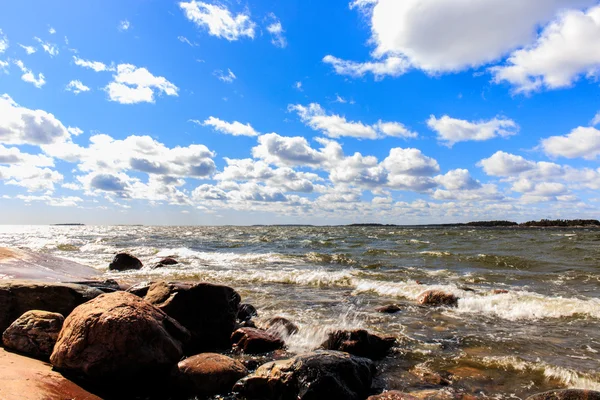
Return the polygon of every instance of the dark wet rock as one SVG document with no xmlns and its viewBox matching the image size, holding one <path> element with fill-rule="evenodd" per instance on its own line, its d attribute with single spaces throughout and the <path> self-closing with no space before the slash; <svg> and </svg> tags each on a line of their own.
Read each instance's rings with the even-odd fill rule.
<svg viewBox="0 0 600 400">
<path fill-rule="evenodd" d="M 240 301 L 240 295 L 233 289 L 226 286 L 203 283 L 196 284 L 159 281 L 151 284 L 144 299 L 157 307 L 179 322 L 191 332 L 192 338 L 186 350 L 188 354 L 227 349 L 231 347 L 231 335 L 234 329 Z"/>
<path fill-rule="evenodd" d="M 128 288 L 126 291 L 135 295 L 139 297 L 145 297 L 150 287 L 151 283 L 145 282 L 140 282 Z"/>
<path fill-rule="evenodd" d="M 459 289 L 467 292 L 476 292 L 476 290 L 472 288 L 465 286 L 460 286 Z"/>
<path fill-rule="evenodd" d="M 75 307 L 92 299 L 102 294 L 103 292 L 95 288 L 83 285 L 60 283 L 48 283 L 35 281 L 21 280 L 0 280 L 0 332 L 4 332 L 9 325 L 26 312 L 32 310 L 39 310 L 59 313 L 65 316 L 71 313 Z"/>
<path fill-rule="evenodd" d="M 290 359 L 271 362 L 261 366 L 251 375 L 240 380 L 234 387 L 234 391 L 249 399 L 314 400 L 322 399 L 333 400 L 361 400 L 367 397 L 375 370 L 375 366 L 371 360 L 336 351 L 316 351 L 311 353 L 303 354 Z"/>
<path fill-rule="evenodd" d="M 159 261 L 158 264 L 169 266 L 167 265 L 176 265 L 180 263 L 172 257 L 166 257 Z"/>
<path fill-rule="evenodd" d="M 112 279 L 107 279 L 102 281 L 85 281 L 73 282 L 73 283 L 81 285 L 89 286 L 100 290 L 105 293 L 111 293 L 117 291 L 124 290 L 124 287 L 122 286 L 116 281 Z"/>
<path fill-rule="evenodd" d="M 137 258 L 127 253 L 118 253 L 113 260 L 109 265 L 109 270 L 121 271 L 130 270 L 140 270 L 143 266 L 142 262 Z"/>
<path fill-rule="evenodd" d="M 600 400 L 600 392 L 588 390 L 574 389 L 566 389 L 562 390 L 555 390 L 542 393 L 531 396 L 525 400 Z"/>
<path fill-rule="evenodd" d="M 339 330 L 329 333 L 328 339 L 320 346 L 326 350 L 336 350 L 346 352 L 356 356 L 365 357 L 375 360 L 383 358 L 394 345 L 396 343 L 396 339 L 392 337 L 382 337 L 372 334 L 365 330 L 359 330 L 349 331 Z"/>
<path fill-rule="evenodd" d="M 247 321 L 254 317 L 258 316 L 258 312 L 256 308 L 251 304 L 245 303 L 239 305 L 238 313 L 237 315 L 237 319 L 243 322 L 243 321 Z"/>
<path fill-rule="evenodd" d="M 252 320 L 249 320 L 241 322 L 236 322 L 235 329 L 236 330 L 247 327 L 250 328 L 257 328 L 257 325 Z"/>
<path fill-rule="evenodd" d="M 176 321 L 160 310 L 135 295 L 123 291 L 102 295 L 78 307 L 66 318 L 50 359 L 53 366 L 61 371 L 79 374 L 94 382 L 111 385 L 116 382 L 126 382 L 130 384 L 144 380 L 151 382 L 158 376 L 167 376 L 172 366 L 180 360 L 183 354 L 183 346 L 190 338 L 190 333 Z"/>
<path fill-rule="evenodd" d="M 182 394 L 200 396 L 210 396 L 229 393 L 238 380 L 248 375 L 248 371 L 242 363 L 224 355 L 213 353 L 204 353 L 191 357 L 179 362 L 172 372 L 173 380 L 176 390 Z"/>
<path fill-rule="evenodd" d="M 299 327 L 288 319 L 280 316 L 278 316 L 265 321 L 263 328 L 269 332 L 281 336 L 288 336 L 296 333 L 299 331 Z"/>
<path fill-rule="evenodd" d="M 2 336 L 2 341 L 5 347 L 10 349 L 36 358 L 47 359 L 51 354 L 64 321 L 64 317 L 61 314 L 37 310 L 32 310 L 25 313 L 11 324 L 4 332 Z"/>
<path fill-rule="evenodd" d="M 419 400 L 418 398 L 406 393 L 398 391 L 388 391 L 381 394 L 369 396 L 367 400 Z"/>
<path fill-rule="evenodd" d="M 282 349 L 286 344 L 281 340 L 279 336 L 256 328 L 240 328 L 231 335 L 231 342 L 236 349 L 242 351 L 247 354 L 258 354 L 270 352 L 275 350 Z"/>
<path fill-rule="evenodd" d="M 508 294 L 509 292 L 508 290 L 502 289 L 495 289 L 490 292 L 495 295 L 502 294 Z"/>
<path fill-rule="evenodd" d="M 387 305 L 375 308 L 375 311 L 381 313 L 386 313 L 391 314 L 396 313 L 402 310 L 398 305 L 394 304 L 390 304 L 388 305 Z"/>
<path fill-rule="evenodd" d="M 419 304 L 423 305 L 434 306 L 457 306 L 458 302 L 458 298 L 452 294 L 437 290 L 430 290 L 420 294 L 417 300 Z"/>
</svg>

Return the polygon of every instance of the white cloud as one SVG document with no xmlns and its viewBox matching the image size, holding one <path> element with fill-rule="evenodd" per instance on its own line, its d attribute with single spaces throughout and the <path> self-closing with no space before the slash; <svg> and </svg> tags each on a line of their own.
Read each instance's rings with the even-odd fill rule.
<svg viewBox="0 0 600 400">
<path fill-rule="evenodd" d="M 225 73 L 221 70 L 215 70 L 213 74 L 220 80 L 226 83 L 231 83 L 237 78 L 235 74 L 234 74 L 229 68 L 227 73 Z"/>
<path fill-rule="evenodd" d="M 581 157 L 590 160 L 597 158 L 600 154 L 600 130 L 590 127 L 578 127 L 565 136 L 554 136 L 541 140 L 541 146 L 546 154 L 554 157 L 559 156 L 570 158 L 576 158 Z"/>
<path fill-rule="evenodd" d="M 33 72 L 24 66 L 24 64 L 21 60 L 17 60 L 13 62 L 20 68 L 23 73 L 21 77 L 22 80 L 29 83 L 32 83 L 35 87 L 40 88 L 46 83 L 44 75 L 42 73 L 38 73 L 37 79 Z"/>
<path fill-rule="evenodd" d="M 131 26 L 130 22 L 127 20 L 122 20 L 124 21 L 120 21 L 118 28 L 121 31 L 127 31 Z"/>
<path fill-rule="evenodd" d="M 21 44 L 18 45 L 23 48 L 26 52 L 29 55 L 33 54 L 38 50 L 35 47 L 31 46 L 25 46 Z"/>
<path fill-rule="evenodd" d="M 416 133 L 409 130 L 400 123 L 396 122 L 384 122 L 380 121 L 372 125 L 367 125 L 360 122 L 347 121 L 346 118 L 338 115 L 328 115 L 322 107 L 316 103 L 312 103 L 307 106 L 297 105 L 289 105 L 288 110 L 297 112 L 303 122 L 304 122 L 313 129 L 323 132 L 327 136 L 333 138 L 345 137 L 343 136 L 371 139 L 375 139 L 387 136 L 410 138 L 418 137 Z"/>
<path fill-rule="evenodd" d="M 594 117 L 591 122 L 591 125 L 594 126 L 599 125 L 600 123 L 600 112 L 598 112 Z"/>
<path fill-rule="evenodd" d="M 405 58 L 392 56 L 388 57 L 383 60 L 363 62 L 358 62 L 341 59 L 331 55 L 328 55 L 323 58 L 323 62 L 332 65 L 337 74 L 341 75 L 345 75 L 353 77 L 363 77 L 368 73 L 372 73 L 376 80 L 380 80 L 387 76 L 397 77 L 409 71 L 410 65 Z"/>
<path fill-rule="evenodd" d="M 34 196 L 30 195 L 26 196 L 22 195 L 17 195 L 16 198 L 22 200 L 26 203 L 37 202 L 35 201 L 43 202 L 50 206 L 57 207 L 75 207 L 84 200 L 79 197 L 75 196 L 56 197 L 52 197 L 47 195 L 41 196 Z"/>
<path fill-rule="evenodd" d="M 530 92 L 539 90 L 543 88 L 550 89 L 569 87 L 581 76 L 596 78 L 600 69 L 600 51 L 597 44 L 600 40 L 600 6 L 596 6 L 584 12 L 579 10 L 570 10 L 561 14 L 557 20 L 546 26 L 537 41 L 532 45 L 512 53 L 505 66 L 491 68 L 495 82 L 506 81 L 513 85 L 516 92 Z"/>
<path fill-rule="evenodd" d="M 284 30 L 281 23 L 274 14 L 270 14 L 273 21 L 270 25 L 267 26 L 267 30 L 271 35 L 271 43 L 277 47 L 281 48 L 285 48 L 287 45 L 287 41 L 284 35 Z"/>
<path fill-rule="evenodd" d="M 243 124 L 237 121 L 230 123 L 211 116 L 203 122 L 195 120 L 191 121 L 200 125 L 208 126 L 212 126 L 216 131 L 223 133 L 230 134 L 236 136 L 258 136 L 259 134 L 249 123 Z"/>
<path fill-rule="evenodd" d="M 47 42 L 45 42 L 41 39 L 37 37 L 34 37 L 35 40 L 42 45 L 43 50 L 47 53 L 52 57 L 56 56 L 59 52 L 58 47 L 54 44 Z"/>
<path fill-rule="evenodd" d="M 343 156 L 341 147 L 338 143 L 331 141 L 320 141 L 323 146 L 320 150 L 313 150 L 304 137 L 286 137 L 273 133 L 258 136 L 258 145 L 252 149 L 252 153 L 255 158 L 262 159 L 268 163 L 280 166 L 309 166 L 316 167 L 322 164 L 329 159 L 335 159 Z"/>
<path fill-rule="evenodd" d="M 180 2 L 179 5 L 183 10 L 187 18 L 199 27 L 207 28 L 210 35 L 226 39 L 230 41 L 234 41 L 245 36 L 247 37 L 254 38 L 256 25 L 250 18 L 249 14 L 245 13 L 240 13 L 234 16 L 225 6 L 215 5 L 193 0 L 189 2 Z"/>
<path fill-rule="evenodd" d="M 42 110 L 32 110 L 19 106 L 9 95 L 5 94 L 0 97 L 0 143 L 20 145 L 26 144 L 35 145 L 41 145 L 54 143 L 63 141 L 68 139 L 70 135 L 66 127 L 58 120 L 53 115 Z"/>
<path fill-rule="evenodd" d="M 77 65 L 85 68 L 89 68 L 95 71 L 96 72 L 111 71 L 115 71 L 115 70 L 114 66 L 108 66 L 105 64 L 101 62 L 84 60 L 76 56 L 73 56 L 74 62 Z"/>
<path fill-rule="evenodd" d="M 53 27 L 49 27 L 49 31 L 48 29 L 49 34 L 51 34 L 51 35 L 56 33 L 56 31 Z"/>
<path fill-rule="evenodd" d="M 86 92 L 91 90 L 90 88 L 84 85 L 81 81 L 77 80 L 73 80 L 66 85 L 66 90 L 69 91 L 73 92 L 74 94 L 78 94 L 82 92 Z"/>
<path fill-rule="evenodd" d="M 7 36 L 4 34 L 3 33 L 2 29 L 0 29 L 0 54 L 4 53 L 9 46 L 9 42 Z"/>
<path fill-rule="evenodd" d="M 0 179 L 4 180 L 5 184 L 19 186 L 25 188 L 30 192 L 45 191 L 53 192 L 55 184 L 63 180 L 63 176 L 59 172 L 46 168 L 42 168 L 27 164 L 19 164 L 17 165 L 10 165 L 6 167 L 0 165 Z"/>
<path fill-rule="evenodd" d="M 4 61 L 0 60 L 0 71 L 1 71 L 8 74 L 9 61 Z"/>
<path fill-rule="evenodd" d="M 456 143 L 466 141 L 485 141 L 499 136 L 506 137 L 517 134 L 519 130 L 518 125 L 513 121 L 507 118 L 497 117 L 487 121 L 479 121 L 473 122 L 452 118 L 446 115 L 438 119 L 432 115 L 427 122 L 428 126 L 438 134 L 438 140 L 451 147 Z"/>
<path fill-rule="evenodd" d="M 0 144 L 0 164 L 26 164 L 30 166 L 41 167 L 50 167 L 54 166 L 54 162 L 51 158 L 44 155 L 35 155 L 21 152 L 18 148 L 14 147 L 8 148 Z"/>
<path fill-rule="evenodd" d="M 456 169 L 450 171 L 444 175 L 440 175 L 435 177 L 435 181 L 444 186 L 448 190 L 452 191 L 461 190 L 469 190 L 478 189 L 482 187 L 481 183 L 476 180 L 472 178 L 468 170 L 464 169 Z"/>
<path fill-rule="evenodd" d="M 298 81 L 294 83 L 294 88 L 301 92 L 303 91 L 302 81 Z"/>
<path fill-rule="evenodd" d="M 502 177 L 515 175 L 535 168 L 535 163 L 527 160 L 521 156 L 511 154 L 500 151 L 488 158 L 482 160 L 477 164 L 484 169 L 485 173 L 492 176 L 498 176 Z"/>
<path fill-rule="evenodd" d="M 179 88 L 163 77 L 157 77 L 153 75 L 145 68 L 139 68 L 130 64 L 119 64 L 117 67 L 117 74 L 113 76 L 113 81 L 108 84 L 106 88 L 110 100 L 118 102 L 122 104 L 133 104 L 143 102 L 148 102 L 153 103 L 155 93 L 171 96 L 177 96 Z"/>
<path fill-rule="evenodd" d="M 196 47 L 197 45 L 196 43 L 192 43 L 189 39 L 184 36 L 178 36 L 178 40 L 183 43 L 187 44 L 192 47 Z"/>
</svg>

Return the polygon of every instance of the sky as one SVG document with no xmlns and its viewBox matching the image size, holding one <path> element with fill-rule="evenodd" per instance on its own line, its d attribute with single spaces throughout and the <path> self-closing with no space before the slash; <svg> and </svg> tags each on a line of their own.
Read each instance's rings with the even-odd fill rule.
<svg viewBox="0 0 600 400">
<path fill-rule="evenodd" d="M 176 1 L 166 0 L 91 0 L 83 2 L 22 0 L 3 3 L 0 21 L 0 224 L 84 223 L 91 224 L 201 225 L 390 223 L 395 224 L 449 223 L 496 219 L 522 221 L 544 218 L 600 218 L 600 152 L 600 2 L 596 0 L 285 0 Z"/>
</svg>

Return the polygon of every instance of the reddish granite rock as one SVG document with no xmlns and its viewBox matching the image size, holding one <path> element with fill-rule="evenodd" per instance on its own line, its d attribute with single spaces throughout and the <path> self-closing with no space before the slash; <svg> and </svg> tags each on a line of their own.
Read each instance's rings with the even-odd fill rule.
<svg viewBox="0 0 600 400">
<path fill-rule="evenodd" d="M 419 304 L 423 305 L 436 306 L 457 306 L 458 302 L 458 298 L 452 294 L 437 290 L 430 290 L 420 294 L 417 300 Z"/>
<path fill-rule="evenodd" d="M 495 289 L 490 292 L 495 295 L 500 294 L 508 294 L 509 292 L 508 290 L 502 289 Z"/>
<path fill-rule="evenodd" d="M 389 391 L 378 395 L 369 396 L 367 400 L 419 400 L 419 399 L 406 393 L 398 391 Z"/>
<path fill-rule="evenodd" d="M 59 370 L 81 374 L 92 381 L 103 382 L 127 381 L 129 385 L 137 379 L 152 381 L 152 377 L 168 372 L 183 356 L 183 346 L 190 338 L 189 332 L 177 322 L 155 307 L 136 296 L 125 292 L 116 292 L 109 294 L 104 294 L 78 307 L 66 318 L 50 359 L 51 363 Z"/>
<path fill-rule="evenodd" d="M 242 351 L 247 354 L 257 354 L 269 352 L 283 348 L 286 344 L 277 335 L 255 328 L 240 328 L 231 335 L 231 341 L 235 348 Z"/>
<path fill-rule="evenodd" d="M 361 330 L 347 331 L 339 330 L 330 333 L 328 339 L 320 346 L 326 350 L 336 350 L 346 352 L 358 356 L 373 359 L 378 359 L 383 358 L 394 345 L 396 343 L 396 339 L 392 337 L 382 337 L 372 334 L 365 330 Z"/>
<path fill-rule="evenodd" d="M 113 260 L 109 265 L 109 270 L 123 271 L 128 270 L 140 270 L 143 266 L 142 262 L 136 257 L 127 253 L 118 253 Z"/>
<path fill-rule="evenodd" d="M 600 392 L 596 391 L 576 389 L 566 389 L 562 390 L 558 390 L 550 391 L 534 395 L 527 398 L 526 400 L 600 400 Z"/>
<path fill-rule="evenodd" d="M 179 362 L 172 372 L 173 380 L 177 390 L 185 395 L 210 396 L 229 393 L 236 382 L 240 379 L 248 375 L 248 371 L 242 363 L 224 355 L 213 353 L 204 353 L 191 357 Z"/>
<path fill-rule="evenodd" d="M 25 354 L 33 357 L 47 359 L 51 354 L 64 321 L 64 317 L 60 314 L 37 310 L 32 310 L 25 313 L 11 324 L 4 332 L 2 336 L 2 340 L 5 347 Z"/>
</svg>

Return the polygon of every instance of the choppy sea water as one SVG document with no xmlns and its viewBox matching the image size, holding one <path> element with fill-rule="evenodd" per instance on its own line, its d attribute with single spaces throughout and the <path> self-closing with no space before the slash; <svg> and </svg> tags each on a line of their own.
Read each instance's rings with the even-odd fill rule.
<svg viewBox="0 0 600 400">
<path fill-rule="evenodd" d="M 429 369 L 450 377 L 454 388 L 465 393 L 494 398 L 522 398 L 534 393 L 560 387 L 600 389 L 600 229 L 491 229 L 370 227 L 276 227 L 0 226 L 0 246 L 17 247 L 48 253 L 83 263 L 98 269 L 101 276 L 132 282 L 160 279 L 215 282 L 232 286 L 266 318 L 278 315 L 288 317 L 301 327 L 300 333 L 287 339 L 291 352 L 309 351 L 320 344 L 331 328 L 363 328 L 399 338 L 400 346 L 380 364 L 376 386 L 387 389 L 416 390 L 434 388 L 416 377 L 414 369 Z M 121 251 L 131 252 L 148 265 L 166 256 L 174 256 L 182 263 L 173 267 L 118 273 L 107 272 L 107 267 L 114 254 Z M 430 308 L 416 305 L 418 294 L 430 289 L 440 289 L 460 296 L 457 308 Z M 402 312 L 390 315 L 374 312 L 375 307 L 392 303 L 400 305 Z M 505 289 L 509 293 L 493 294 L 493 289 Z"/>
</svg>

